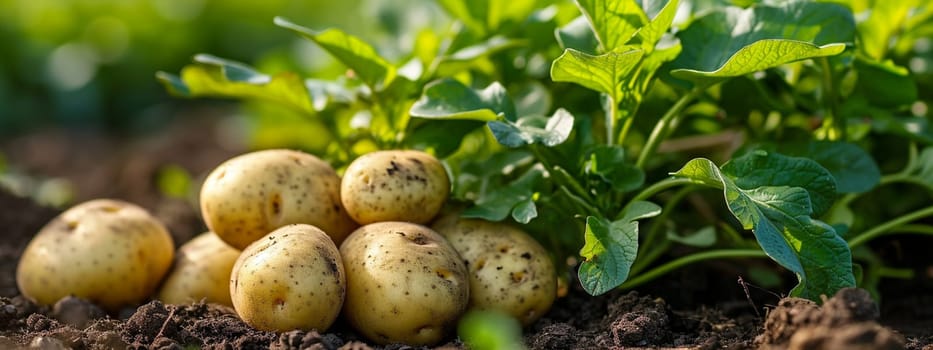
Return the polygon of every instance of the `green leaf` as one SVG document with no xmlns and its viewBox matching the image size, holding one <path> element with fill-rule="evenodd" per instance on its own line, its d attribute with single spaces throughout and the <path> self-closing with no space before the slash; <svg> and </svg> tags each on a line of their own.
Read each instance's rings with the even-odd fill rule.
<svg viewBox="0 0 933 350">
<path fill-rule="evenodd" d="M 788 155 L 804 156 L 817 162 L 832 175 L 836 183 L 836 189 L 838 193 L 860 193 L 868 191 L 875 187 L 880 182 L 881 172 L 874 160 L 866 151 L 854 144 L 843 142 L 816 141 L 807 143 L 803 149 L 794 150 L 789 148 Z"/>
<path fill-rule="evenodd" d="M 597 177 L 603 182 L 611 186 L 612 189 L 619 192 L 628 192 L 639 188 L 644 184 L 645 176 L 643 171 L 626 161 L 624 154 L 624 148 L 620 146 L 612 146 L 600 145 L 595 148 L 590 155 L 585 165 L 585 170 L 587 174 Z"/>
<path fill-rule="evenodd" d="M 655 216 L 660 213 L 661 208 L 651 202 L 635 202 L 621 220 L 610 222 L 603 217 L 590 216 L 586 218 L 585 242 L 579 253 L 585 259 L 580 265 L 578 272 L 579 279 L 586 292 L 592 295 L 600 295 L 620 285 L 627 279 L 638 250 L 638 224 L 636 220 Z"/>
<path fill-rule="evenodd" d="M 491 221 L 500 221 L 511 215 L 518 221 L 526 223 L 535 217 L 537 213 L 534 203 L 534 188 L 542 181 L 545 171 L 540 165 L 531 168 L 519 178 L 505 186 L 495 188 L 483 194 L 475 201 L 475 205 L 465 210 L 460 216 L 471 218 L 479 218 Z"/>
<path fill-rule="evenodd" d="M 791 291 L 791 295 L 819 301 L 821 295 L 832 295 L 841 288 L 855 286 L 855 281 L 852 272 L 852 257 L 847 244 L 831 226 L 811 218 L 810 193 L 807 189 L 782 185 L 788 181 L 781 176 L 773 176 L 777 181 L 773 184 L 764 183 L 762 174 L 751 173 L 752 181 L 744 180 L 736 174 L 717 168 L 712 161 L 705 159 L 693 159 L 673 175 L 690 179 L 698 183 L 722 189 L 728 207 L 744 228 L 753 230 L 759 244 L 768 256 L 797 275 L 799 284 Z M 753 187 L 741 187 L 738 183 L 760 183 Z M 748 164 L 732 168 L 736 170 L 745 169 Z M 808 167 L 804 166 L 803 174 L 808 177 Z M 756 162 L 747 160 L 740 162 L 752 163 Z M 783 169 L 787 173 L 793 170 Z"/>
<path fill-rule="evenodd" d="M 763 186 L 785 186 L 801 188 L 807 191 L 810 203 L 808 207 L 812 208 L 814 216 L 819 216 L 826 212 L 832 205 L 837 195 L 836 183 L 831 173 L 814 160 L 798 157 L 789 157 L 776 153 L 759 150 L 750 152 L 723 165 L 722 171 L 733 177 L 736 185 L 743 189 L 752 189 Z"/>
<path fill-rule="evenodd" d="M 918 156 L 916 163 L 917 165 L 911 173 L 915 179 L 919 180 L 918 183 L 926 186 L 929 190 L 933 191 L 933 147 L 927 147 L 922 150 Z"/>
<path fill-rule="evenodd" d="M 574 118 L 570 113 L 563 109 L 558 109 L 551 117 L 533 116 L 525 116 L 515 122 L 507 121 L 492 121 L 487 124 L 493 135 L 500 144 L 509 147 L 519 147 L 531 144 L 541 144 L 550 147 L 560 144 L 567 140 L 572 130 Z"/>
<path fill-rule="evenodd" d="M 425 87 L 422 97 L 413 104 L 410 110 L 410 116 L 433 119 L 459 119 L 483 121 L 493 121 L 499 119 L 500 114 L 509 120 L 515 120 L 515 108 L 504 87 L 496 82 L 481 90 L 474 90 L 456 80 L 448 78 L 430 83 Z"/>
<path fill-rule="evenodd" d="M 729 7 L 712 12 L 698 19 L 678 35 L 683 44 L 683 52 L 672 64 L 671 73 L 674 77 L 690 81 L 701 86 L 709 86 L 730 78 L 774 67 L 798 60 L 840 54 L 845 48 L 846 44 L 854 42 L 854 21 L 852 13 L 843 5 L 798 0 L 784 2 L 779 6 L 759 5 L 746 9 Z"/>
<path fill-rule="evenodd" d="M 443 8 L 451 15 L 464 23 L 471 29 L 480 33 L 490 33 L 494 32 L 506 23 L 517 23 L 527 18 L 535 8 L 537 4 L 537 0 L 474 0 L 470 1 L 452 0 L 437 0 L 439 4 Z"/>
<path fill-rule="evenodd" d="M 638 30 L 648 23 L 646 16 L 638 2 L 634 0 L 576 0 L 581 10 L 587 17 L 600 44 L 601 52 L 610 52 L 622 46 L 631 40 Z"/>
<path fill-rule="evenodd" d="M 902 0 L 898 1 L 873 1 L 870 10 L 866 11 L 868 14 L 868 18 L 858 24 L 859 49 L 868 56 L 876 60 L 880 60 L 885 57 L 892 42 L 892 38 L 901 30 L 911 11 L 917 4 L 919 0 Z"/>
<path fill-rule="evenodd" d="M 517 222 L 523 224 L 527 224 L 533 219 L 538 216 L 537 207 L 532 196 L 516 204 L 512 211 L 512 218 Z"/>
<path fill-rule="evenodd" d="M 328 101 L 335 98 L 331 90 L 319 90 L 309 91 L 301 79 L 295 73 L 285 72 L 271 76 L 258 72 L 245 64 L 208 55 L 201 54 L 194 57 L 195 63 L 184 67 L 179 76 L 161 72 L 157 73 L 157 79 L 162 82 L 168 91 L 181 97 L 220 97 L 264 100 L 291 108 L 301 113 L 314 114 L 315 110 L 312 101 L 317 105 L 321 100 Z M 342 96 L 343 92 L 336 94 Z"/>
<path fill-rule="evenodd" d="M 353 71 L 364 82 L 372 88 L 378 90 L 389 85 L 396 76 L 396 71 L 395 67 L 378 54 L 372 46 L 360 39 L 337 29 L 329 29 L 322 31 L 315 31 L 293 23 L 281 17 L 276 17 L 273 22 L 278 26 L 291 30 L 304 37 L 316 43 Z"/>
<path fill-rule="evenodd" d="M 426 150 L 428 149 L 432 150 L 434 155 L 439 158 L 445 158 L 459 149 L 466 135 L 483 126 L 483 123 L 470 120 L 418 120 L 410 123 L 411 132 L 407 133 L 403 143 L 409 148 Z"/>
<path fill-rule="evenodd" d="M 647 52 L 652 52 L 658 42 L 662 37 L 671 27 L 679 5 L 679 0 L 645 0 L 644 3 L 645 8 L 652 8 L 662 1 L 666 1 L 666 3 L 652 20 L 646 25 L 638 30 L 636 34 L 640 41 L 643 49 Z"/>
<path fill-rule="evenodd" d="M 596 54 L 599 43 L 586 17 L 582 15 L 555 31 L 556 38 L 562 49 L 571 49 L 592 55 Z"/>
<path fill-rule="evenodd" d="M 595 91 L 604 93 L 614 97 L 621 95 L 621 82 L 635 68 L 644 55 L 644 51 L 640 49 L 632 49 L 624 51 L 615 51 L 597 56 L 590 55 L 573 49 L 568 49 L 554 61 L 551 70 L 551 79 L 556 82 L 570 82 L 575 83 Z"/>
</svg>

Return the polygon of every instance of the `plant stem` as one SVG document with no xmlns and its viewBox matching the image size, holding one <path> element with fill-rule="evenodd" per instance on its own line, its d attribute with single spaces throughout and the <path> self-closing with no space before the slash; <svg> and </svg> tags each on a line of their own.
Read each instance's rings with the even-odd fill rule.
<svg viewBox="0 0 933 350">
<path fill-rule="evenodd" d="M 828 139 L 834 141 L 845 141 L 847 138 L 847 124 L 845 118 L 839 114 L 837 97 L 838 93 L 836 89 L 835 77 L 833 69 L 827 57 L 823 57 L 818 59 L 823 71 L 822 80 L 824 90 L 822 95 L 826 110 L 827 115 L 823 125 L 827 133 Z"/>
<path fill-rule="evenodd" d="M 695 186 L 689 186 L 681 189 L 676 192 L 664 206 L 661 213 L 657 218 L 653 219 L 653 224 L 646 235 L 637 255 L 635 263 L 632 265 L 630 274 L 635 275 L 651 264 L 666 251 L 670 244 L 670 240 L 661 234 L 664 224 L 675 208 L 685 196 L 698 188 Z M 661 237 L 665 238 L 661 242 L 656 241 Z"/>
<path fill-rule="evenodd" d="M 876 226 L 870 230 L 866 231 L 859 235 L 854 237 L 848 241 L 848 244 L 851 249 L 863 244 L 873 239 L 881 236 L 895 229 L 900 226 L 915 220 L 929 216 L 933 216 L 933 205 L 901 216 Z"/>
<path fill-rule="evenodd" d="M 671 177 L 653 184 L 640 192 L 630 200 L 622 210 L 618 214 L 616 219 L 620 219 L 621 217 L 634 202 L 644 200 L 651 197 L 656 194 L 677 186 L 690 184 L 694 184 L 693 180 L 686 178 L 681 178 Z"/>
<path fill-rule="evenodd" d="M 672 122 L 692 100 L 698 96 L 702 89 L 694 89 L 680 98 L 659 120 L 652 131 L 636 162 L 636 167 L 643 170 L 647 161 L 654 154 L 662 139 L 666 137 L 669 128 Z"/>
<path fill-rule="evenodd" d="M 685 256 L 664 264 L 628 280 L 619 287 L 625 289 L 630 289 L 648 282 L 679 268 L 691 264 L 706 260 L 729 258 L 763 258 L 768 257 L 761 249 L 724 249 L 720 250 L 715 250 L 696 253 Z"/>
<path fill-rule="evenodd" d="M 618 101 L 615 96 L 607 96 L 607 102 L 609 109 L 605 119 L 606 137 L 607 138 L 606 143 L 611 146 L 614 145 L 615 139 L 615 132 L 616 120 L 618 113 Z"/>
</svg>

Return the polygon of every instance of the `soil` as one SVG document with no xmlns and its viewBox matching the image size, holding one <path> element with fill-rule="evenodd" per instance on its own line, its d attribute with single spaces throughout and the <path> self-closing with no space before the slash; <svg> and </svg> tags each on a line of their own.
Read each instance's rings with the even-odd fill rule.
<svg viewBox="0 0 933 350">
<path fill-rule="evenodd" d="M 930 292 L 930 276 L 883 290 L 887 298 L 882 309 L 862 289 L 845 289 L 818 305 L 810 301 L 794 298 L 780 298 L 769 293 L 748 291 L 736 282 L 735 267 L 707 265 L 680 271 L 645 287 L 642 292 L 614 291 L 598 297 L 590 297 L 572 280 L 567 296 L 560 298 L 543 318 L 524 330 L 524 343 L 528 349 L 628 349 L 651 348 L 704 349 L 933 349 L 933 296 Z M 325 333 L 298 331 L 279 333 L 259 331 L 247 326 L 230 308 L 215 304 L 167 305 L 156 300 L 109 315 L 92 303 L 73 297 L 64 298 L 52 306 L 37 306 L 18 293 L 15 281 L 16 263 L 26 244 L 39 229 L 59 212 L 0 190 L 0 349 L 32 348 L 37 349 L 107 349 L 122 348 L 145 349 L 412 349 L 400 344 L 383 346 L 369 343 L 340 321 Z M 140 172 L 123 179 L 132 188 L 134 181 L 150 191 L 122 192 L 105 189 L 87 192 L 78 197 L 114 196 L 135 201 L 154 211 L 171 226 L 178 245 L 203 230 L 193 208 L 186 201 L 166 199 L 152 193 L 153 164 L 139 164 Z M 218 147 L 208 147 L 210 154 L 202 153 L 202 160 L 185 165 L 194 173 L 207 170 L 237 151 Z M 434 349 L 461 349 L 465 346 L 454 336 Z M 152 157 L 154 163 L 181 162 L 170 157 Z M 178 152 L 170 149 L 173 141 L 161 145 L 169 155 Z M 114 167 L 125 167 L 126 162 L 116 162 Z"/>
</svg>

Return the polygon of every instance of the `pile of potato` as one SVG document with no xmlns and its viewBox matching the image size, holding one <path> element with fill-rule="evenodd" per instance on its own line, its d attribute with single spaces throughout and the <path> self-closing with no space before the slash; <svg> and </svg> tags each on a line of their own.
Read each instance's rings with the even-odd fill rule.
<svg viewBox="0 0 933 350">
<path fill-rule="evenodd" d="M 153 295 L 167 303 L 185 303 L 202 300 L 231 305 L 245 322 L 258 329 L 280 331 L 297 329 L 325 331 L 340 316 L 370 340 L 380 343 L 434 344 L 448 336 L 463 313 L 470 308 L 495 309 L 508 313 L 527 326 L 545 313 L 555 299 L 557 279 L 553 263 L 542 246 L 521 230 L 506 224 L 459 218 L 452 214 L 435 220 L 448 198 L 451 183 L 441 162 L 425 152 L 404 150 L 371 152 L 351 162 L 342 179 L 329 164 L 309 154 L 287 150 L 267 150 L 245 154 L 226 161 L 208 175 L 200 192 L 200 208 L 209 231 L 182 246 L 176 256 L 170 234 L 156 219 L 134 204 L 111 200 L 94 200 L 71 208 L 43 228 L 24 251 L 16 274 L 21 293 L 41 304 L 49 305 L 68 295 L 86 298 L 112 311 L 141 302 Z"/>
</svg>

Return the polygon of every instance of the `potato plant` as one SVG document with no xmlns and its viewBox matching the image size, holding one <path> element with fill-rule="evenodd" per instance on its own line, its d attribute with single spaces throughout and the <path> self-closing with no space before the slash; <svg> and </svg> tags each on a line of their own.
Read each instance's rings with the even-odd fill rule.
<svg viewBox="0 0 933 350">
<path fill-rule="evenodd" d="M 183 97 L 228 96 L 306 116 L 309 123 L 324 126 L 334 143 L 319 155 L 341 169 L 359 156 L 378 150 L 417 149 L 433 154 L 446 166 L 451 178 L 450 200 L 466 206 L 463 217 L 517 224 L 545 246 L 556 262 L 577 261 L 574 281 L 595 296 L 617 288 L 634 288 L 678 268 L 712 259 L 770 259 L 776 264 L 772 274 L 789 274 L 797 279 L 788 294 L 815 300 L 856 284 L 871 289 L 885 276 L 897 276 L 864 243 L 890 233 L 929 233 L 933 133 L 929 126 L 929 76 L 928 31 L 933 7 L 917 2 L 802 1 L 764 2 L 577 0 L 573 2 L 464 2 L 437 0 L 457 25 L 408 37 L 413 51 L 391 58 L 380 55 L 380 48 L 339 29 L 312 30 L 278 17 L 273 23 L 312 41 L 347 67 L 347 74 L 338 80 L 301 79 L 294 74 L 267 75 L 241 63 L 201 54 L 177 76 L 161 72 L 158 77 L 170 91 Z M 902 200 L 890 184 L 923 188 Z M 872 203 L 898 203 L 880 212 Z"/>
</svg>

